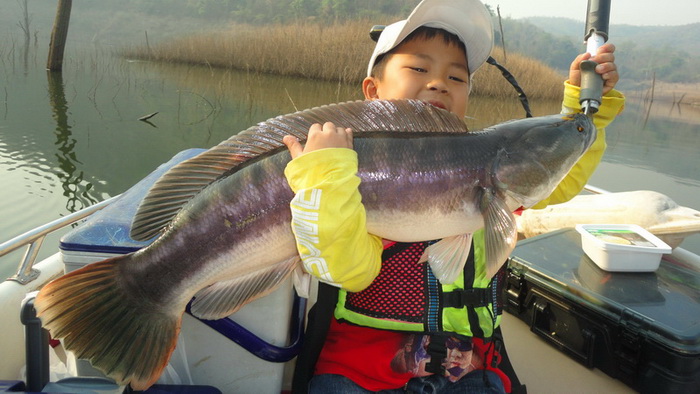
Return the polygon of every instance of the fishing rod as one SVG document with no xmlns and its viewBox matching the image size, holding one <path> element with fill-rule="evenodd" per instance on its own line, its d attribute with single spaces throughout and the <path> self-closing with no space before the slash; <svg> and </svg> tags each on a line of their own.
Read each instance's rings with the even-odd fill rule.
<svg viewBox="0 0 700 394">
<path fill-rule="evenodd" d="M 608 34 L 610 10 L 610 0 L 588 0 L 588 4 L 584 40 L 586 47 L 586 51 L 593 56 L 597 55 L 598 48 L 604 44 L 608 39 Z M 598 110 L 602 101 L 602 91 L 604 82 L 601 76 L 594 71 L 598 63 L 592 60 L 586 60 L 580 63 L 581 78 L 580 103 L 584 113 L 587 115 L 594 115 Z"/>
</svg>

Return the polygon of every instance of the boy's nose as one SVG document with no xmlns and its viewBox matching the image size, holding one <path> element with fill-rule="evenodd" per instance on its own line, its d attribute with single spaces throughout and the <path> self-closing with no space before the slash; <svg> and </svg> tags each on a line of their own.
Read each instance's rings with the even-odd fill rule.
<svg viewBox="0 0 700 394">
<path fill-rule="evenodd" d="M 431 90 L 438 91 L 442 93 L 446 93 L 447 91 L 447 86 L 445 82 L 440 79 L 434 79 L 428 83 L 428 89 Z"/>
</svg>

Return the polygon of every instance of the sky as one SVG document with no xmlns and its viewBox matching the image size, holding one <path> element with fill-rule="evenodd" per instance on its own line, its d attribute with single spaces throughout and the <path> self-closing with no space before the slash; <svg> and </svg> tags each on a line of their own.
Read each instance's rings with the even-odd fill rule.
<svg viewBox="0 0 700 394">
<path fill-rule="evenodd" d="M 610 24 L 649 25 L 682 25 L 700 22 L 700 1 L 696 0 L 611 0 Z M 501 17 L 510 17 L 516 19 L 533 16 L 542 16 L 565 17 L 585 21 L 585 16 L 587 9 L 588 0 L 481 0 L 486 4 L 490 5 L 495 13 L 496 7 L 500 5 Z"/>
</svg>

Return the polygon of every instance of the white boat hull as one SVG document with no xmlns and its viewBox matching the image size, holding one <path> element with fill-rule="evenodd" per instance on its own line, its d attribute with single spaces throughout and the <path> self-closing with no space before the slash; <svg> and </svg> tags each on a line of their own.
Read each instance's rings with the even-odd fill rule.
<svg viewBox="0 0 700 394">
<path fill-rule="evenodd" d="M 64 267 L 60 256 L 58 252 L 33 266 L 40 271 L 39 278 L 25 285 L 12 281 L 0 282 L 0 314 L 3 318 L 3 335 L 0 335 L 0 348 L 4 357 L 0 357 L 0 379 L 9 380 L 20 379 L 21 370 L 25 365 L 25 354 L 24 327 L 20 321 L 20 307 L 26 294 L 38 290 L 45 284 L 64 273 Z"/>
</svg>

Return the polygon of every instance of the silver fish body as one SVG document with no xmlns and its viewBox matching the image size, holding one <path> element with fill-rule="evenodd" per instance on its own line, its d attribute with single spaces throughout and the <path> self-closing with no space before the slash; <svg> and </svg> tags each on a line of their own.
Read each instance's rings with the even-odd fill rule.
<svg viewBox="0 0 700 394">
<path fill-rule="evenodd" d="M 261 123 L 251 133 L 230 139 L 201 157 L 173 168 L 149 194 L 135 219 L 133 237 L 144 239 L 163 232 L 148 248 L 123 257 L 94 264 L 53 281 L 40 292 L 36 305 L 45 326 L 80 357 L 87 358 L 118 381 L 141 390 L 153 384 L 166 364 L 176 339 L 181 316 L 189 300 L 194 315 L 208 319 L 226 317 L 251 300 L 271 292 L 296 267 L 299 258 L 291 228 L 290 202 L 294 196 L 282 173 L 290 158 L 280 139 L 288 133 L 303 138 L 311 123 L 327 121 L 353 128 L 359 163 L 360 191 L 367 214 L 367 231 L 385 238 L 405 242 L 451 237 L 485 228 L 487 248 L 493 263 L 502 262 L 514 245 L 515 224 L 511 211 L 521 206 L 527 207 L 548 196 L 595 139 L 595 129 L 588 117 L 556 115 L 510 122 L 477 132 L 467 132 L 460 121 L 450 114 L 416 101 L 401 102 L 359 102 L 326 107 Z M 161 344 L 143 356 L 127 350 L 132 340 L 145 332 L 153 334 L 147 342 Z M 115 321 L 117 314 L 132 316 L 115 329 L 90 321 Z"/>
<path fill-rule="evenodd" d="M 441 238 L 472 232 L 483 227 L 483 200 L 493 197 L 503 199 L 511 212 L 520 207 L 528 208 L 548 196 L 595 139 L 595 130 L 586 116 L 571 118 L 554 115 L 505 123 L 483 131 L 460 135 L 425 136 L 401 139 L 389 136 L 377 140 L 354 142 L 360 160 L 359 175 L 362 180 L 360 190 L 368 215 L 368 227 L 371 233 L 390 239 L 406 242 Z"/>
<path fill-rule="evenodd" d="M 556 114 L 555 116 L 508 123 L 485 131 L 464 134 L 438 133 L 414 134 L 405 139 L 405 133 L 379 133 L 355 138 L 354 149 L 358 152 L 360 189 L 367 214 L 368 231 L 384 238 L 404 242 L 438 239 L 476 231 L 484 226 L 483 203 L 486 198 L 506 199 L 509 211 L 531 205 L 548 196 L 592 141 L 593 133 L 579 132 L 577 123 L 587 124 L 587 116 L 574 121 Z M 173 221 L 171 227 L 151 246 L 133 255 L 140 262 L 124 268 L 126 277 L 133 279 L 135 288 L 147 283 L 153 297 L 182 309 L 197 291 L 226 278 L 236 278 L 294 257 L 296 252 L 295 242 L 291 232 L 289 202 L 293 197 L 282 172 L 289 159 L 288 152 L 281 151 L 211 184 L 186 206 Z M 216 318 L 230 314 L 231 309 L 202 317 Z"/>
</svg>

